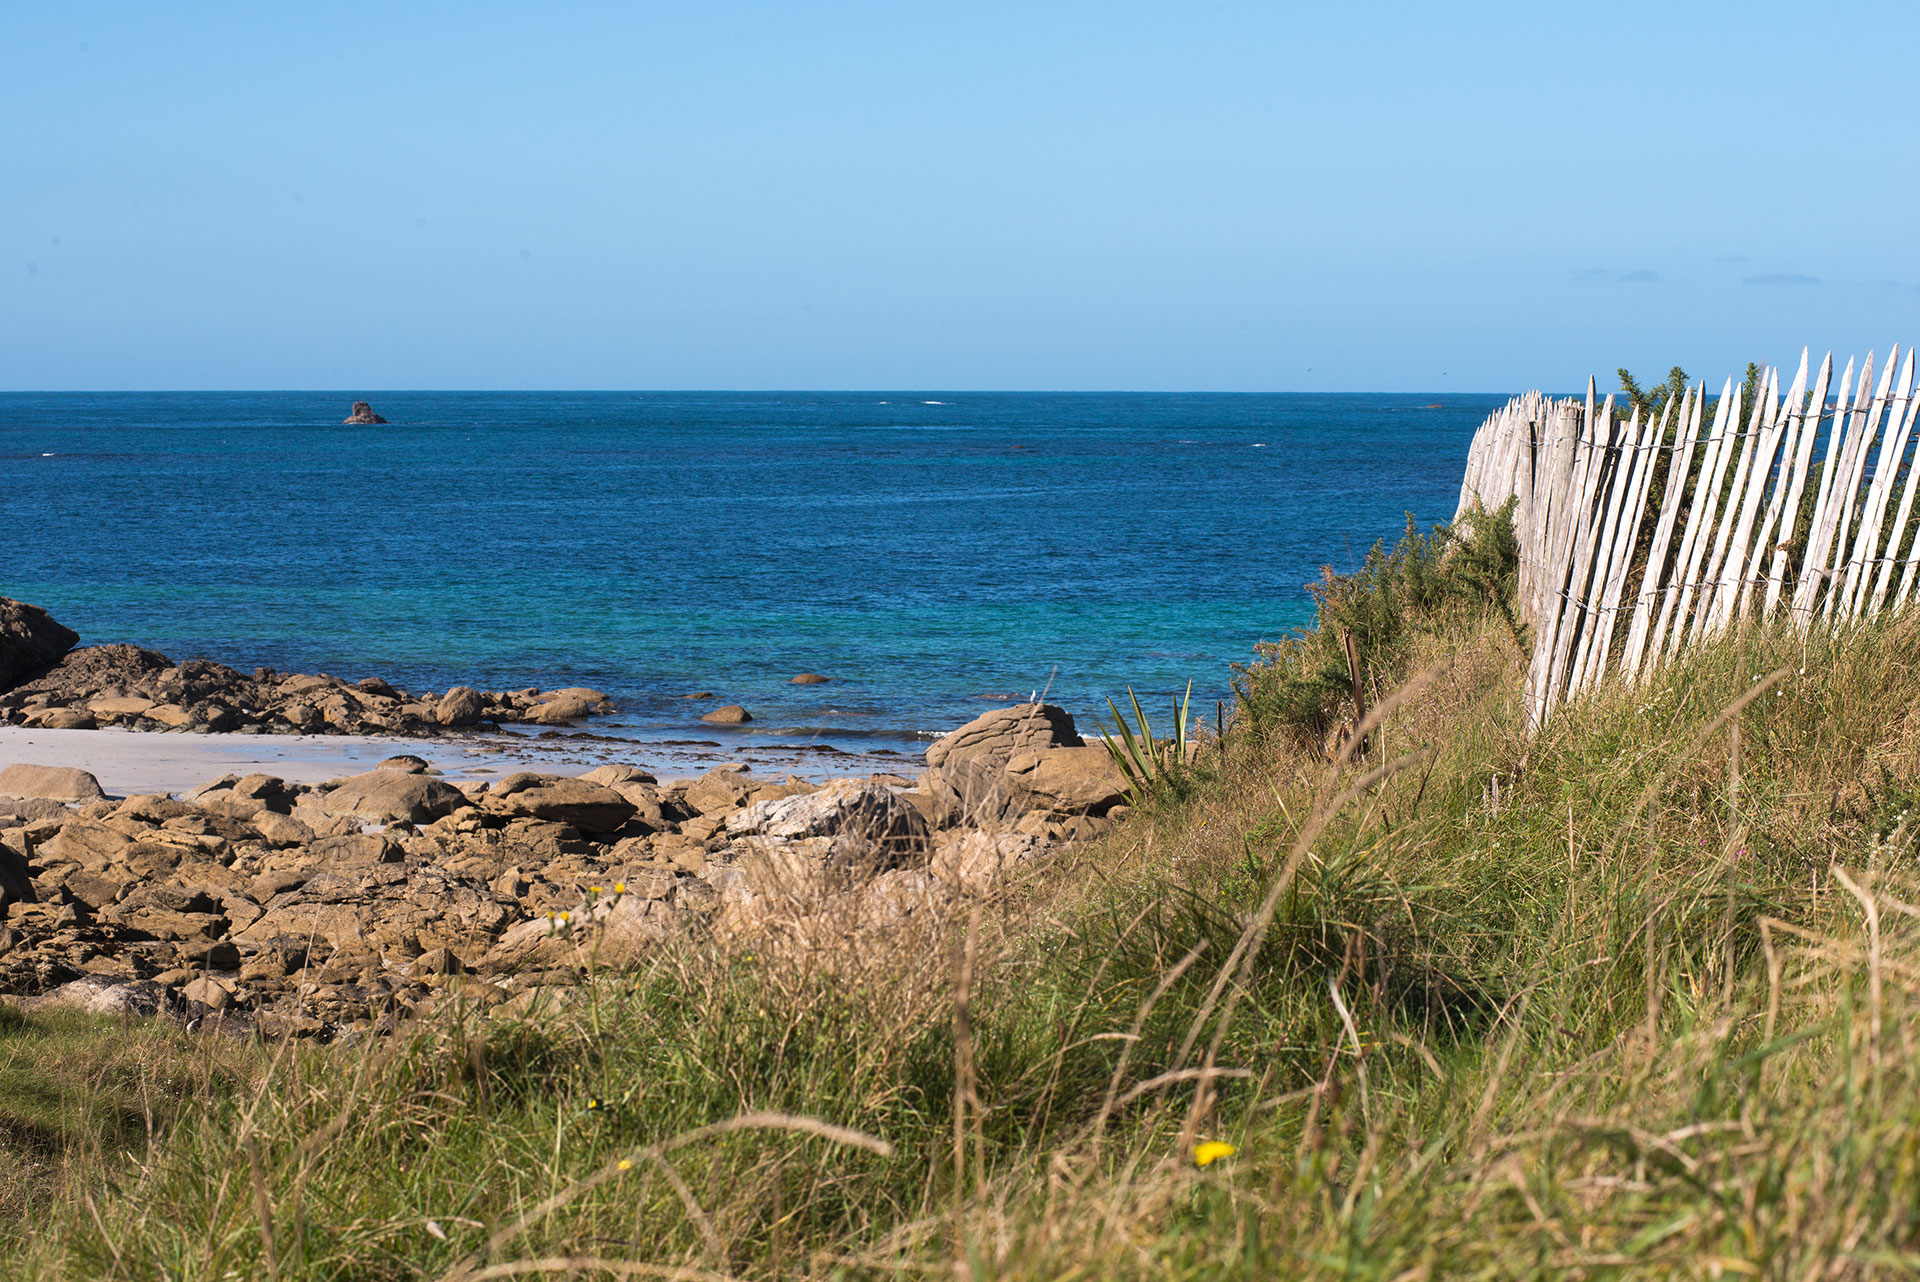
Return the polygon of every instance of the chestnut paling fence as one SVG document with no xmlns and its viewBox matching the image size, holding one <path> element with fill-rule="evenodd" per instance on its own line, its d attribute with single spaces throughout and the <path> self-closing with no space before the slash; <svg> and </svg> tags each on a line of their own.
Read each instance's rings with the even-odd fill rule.
<svg viewBox="0 0 1920 1282">
<path fill-rule="evenodd" d="M 1523 394 L 1489 417 L 1472 439 L 1456 521 L 1471 520 L 1476 503 L 1491 512 L 1512 498 L 1519 555 L 1518 611 L 1535 638 L 1526 691 L 1531 722 L 1540 725 L 1566 699 L 1608 678 L 1642 681 L 1681 649 L 1754 620 L 1787 616 L 1803 633 L 1816 626 L 1837 627 L 1905 605 L 1914 591 L 1920 541 L 1912 537 L 1916 484 L 1914 354 L 1894 347 L 1876 382 L 1874 354 L 1848 364 L 1836 383 L 1830 353 L 1810 378 L 1807 352 L 1783 396 L 1778 369 L 1763 370 L 1748 404 L 1730 379 L 1710 409 L 1705 383 L 1668 402 L 1656 419 L 1635 410 L 1618 417 L 1611 395 L 1598 405 L 1591 380 L 1584 401 Z"/>
</svg>

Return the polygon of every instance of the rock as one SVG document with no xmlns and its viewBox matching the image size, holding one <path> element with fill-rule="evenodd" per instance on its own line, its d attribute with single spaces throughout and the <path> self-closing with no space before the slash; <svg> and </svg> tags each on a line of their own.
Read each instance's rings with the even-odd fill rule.
<svg viewBox="0 0 1920 1282">
<path fill-rule="evenodd" d="M 415 774 L 425 774 L 430 768 L 429 763 L 422 757 L 412 754 L 401 754 L 383 760 L 376 764 L 376 770 L 392 770 Z"/>
<path fill-rule="evenodd" d="M 264 774 L 250 774 L 235 781 L 227 791 L 228 798 L 233 801 L 258 803 L 258 807 L 283 815 L 290 812 L 297 799 L 296 787 L 277 777 Z"/>
<path fill-rule="evenodd" d="M 127 836 L 101 823 L 70 815 L 63 820 L 48 822 L 48 830 L 28 829 L 34 845 L 31 854 L 34 861 L 44 867 L 58 861 L 70 862 L 84 868 L 99 870 L 112 863 L 123 860 L 135 843 Z"/>
<path fill-rule="evenodd" d="M 718 724 L 743 724 L 753 721 L 752 715 L 739 705 L 725 705 L 701 716 L 703 722 Z"/>
<path fill-rule="evenodd" d="M 366 833 L 354 833 L 321 838 L 308 848 L 317 865 L 329 868 L 358 868 L 400 862 L 404 859 L 404 849 L 390 839 L 380 834 Z"/>
<path fill-rule="evenodd" d="M 4 923 L 7 910 L 13 903 L 38 903 L 38 898 L 31 879 L 28 860 L 23 853 L 6 844 L 0 844 L 0 923 Z"/>
<path fill-rule="evenodd" d="M 388 420 L 373 411 L 369 403 L 364 401 L 354 401 L 352 406 L 350 415 L 342 422 L 347 425 L 378 425 L 387 424 Z"/>
<path fill-rule="evenodd" d="M 157 676 L 173 668 L 170 660 L 164 654 L 125 644 L 73 648 L 46 670 L 16 688 L 8 698 L 27 701 L 34 695 L 48 695 L 53 703 L 63 706 L 102 696 L 134 695 L 149 696 Z"/>
<path fill-rule="evenodd" d="M 635 806 L 610 788 L 575 777 L 517 773 L 495 782 L 486 795 L 482 807 L 492 813 L 533 818 L 570 825 L 586 833 L 609 833 L 619 829 L 635 812 Z"/>
<path fill-rule="evenodd" d="M 930 874 L 957 889 L 972 894 L 984 893 L 1010 872 L 1030 862 L 1038 846 L 1033 836 L 1022 833 L 989 833 L 977 830 L 967 830 L 948 835 L 937 843 L 927 867 Z"/>
<path fill-rule="evenodd" d="M 1071 714 L 1052 704 L 1026 704 L 990 711 L 929 745 L 924 756 L 929 767 L 940 768 L 950 757 L 989 758 L 1002 765 L 1017 752 L 1063 746 L 1084 747 L 1084 740 L 1077 734 Z"/>
<path fill-rule="evenodd" d="M 630 965 L 640 960 L 656 946 L 685 931 L 690 919 L 687 912 L 661 899 L 629 895 L 612 902 L 604 902 L 593 907 L 590 929 L 601 932 L 593 956 L 597 965 Z"/>
<path fill-rule="evenodd" d="M 310 803 L 323 814 L 352 815 L 370 823 L 390 823 L 404 820 L 417 824 L 429 823 L 471 804 L 457 788 L 425 775 L 398 770 L 378 769 L 348 778 Z"/>
<path fill-rule="evenodd" d="M 88 772 L 72 768 L 16 764 L 0 770 L 0 796 L 24 799 L 38 798 L 67 802 L 84 802 L 102 799 L 105 795 L 96 777 Z"/>
<path fill-rule="evenodd" d="M 798 685 L 815 685 L 828 683 L 832 678 L 816 673 L 808 672 L 797 675 L 791 679 L 790 683 Z"/>
<path fill-rule="evenodd" d="M 310 844 L 314 839 L 314 833 L 309 826 L 297 819 L 271 811 L 264 811 L 252 818 L 251 825 L 266 843 L 277 848 L 289 848 Z"/>
<path fill-rule="evenodd" d="M 156 722 L 171 729 L 178 729 L 193 724 L 194 720 L 192 713 L 186 708 L 171 704 L 155 704 L 145 715 L 146 719 Z"/>
<path fill-rule="evenodd" d="M 479 692 L 470 687 L 456 686 L 446 692 L 434 709 L 434 720 L 444 726 L 456 727 L 469 726 L 477 722 L 485 710 L 485 703 Z"/>
<path fill-rule="evenodd" d="M 42 709 L 28 715 L 27 724 L 38 728 L 60 730 L 87 730 L 96 728 L 98 723 L 94 715 L 82 709 L 61 707 Z"/>
<path fill-rule="evenodd" d="M 602 691 L 586 687 L 567 687 L 546 692 L 543 696 L 536 691 L 534 702 L 550 702 L 558 700 L 580 700 L 586 704 L 588 712 L 595 714 L 615 711 L 610 695 Z"/>
<path fill-rule="evenodd" d="M 366 932 L 365 907 L 342 903 L 288 903 L 268 910 L 263 916 L 234 937 L 241 943 L 269 944 L 285 940 L 287 945 L 304 951 L 309 940 L 337 949 L 364 941 Z"/>
<path fill-rule="evenodd" d="M 87 704 L 88 710 L 97 716 L 112 718 L 135 718 L 144 714 L 155 705 L 153 700 L 136 696 L 94 698 Z"/>
<path fill-rule="evenodd" d="M 68 653 L 78 641 L 78 634 L 54 620 L 41 607 L 0 596 L 0 693 L 10 690 L 55 663 Z"/>
<path fill-rule="evenodd" d="M 205 890 L 161 883 L 134 890 L 102 913 L 107 920 L 161 939 L 178 940 L 218 940 L 226 935 L 230 927 L 223 901 Z"/>
<path fill-rule="evenodd" d="M 1005 772 L 1014 782 L 1026 810 L 1042 810 L 1057 816 L 1102 815 L 1123 801 L 1127 792 L 1127 782 L 1105 746 L 1048 748 L 1037 753 L 1019 753 L 1008 761 Z"/>
<path fill-rule="evenodd" d="M 0 828 L 17 827 L 43 819 L 54 817 L 63 818 L 70 813 L 63 803 L 42 798 L 14 799 L 0 797 Z"/>
<path fill-rule="evenodd" d="M 220 981 L 204 976 L 185 985 L 181 991 L 181 997 L 186 1001 L 199 1004 L 213 1010 L 223 1010 L 232 1000 L 232 992 Z"/>
<path fill-rule="evenodd" d="M 638 783 L 654 785 L 659 781 L 655 776 L 630 765 L 617 763 L 600 766 L 578 777 L 586 781 L 610 787 L 623 783 Z"/>
<path fill-rule="evenodd" d="M 412 961 L 412 974 L 457 975 L 463 973 L 466 968 L 461 959 L 449 947 L 430 948 Z"/>
<path fill-rule="evenodd" d="M 370 677 L 355 683 L 355 688 L 367 694 L 386 699 L 399 699 L 401 696 L 399 691 L 383 679 L 376 677 Z"/>
<path fill-rule="evenodd" d="M 1084 757 L 1054 765 L 1029 779 L 1008 773 L 1009 763 L 1017 758 L 1027 763 L 1023 773 L 1031 776 L 1040 757 L 1059 750 L 1088 751 L 1087 746 L 1075 730 L 1071 715 L 1053 705 L 1029 704 L 991 711 L 930 745 L 926 753 L 929 769 L 920 782 L 931 814 L 942 826 L 995 826 L 1012 820 L 1036 806 L 1049 807 L 1055 795 L 1075 797 L 1075 806 L 1096 806 L 1112 802 L 1081 795 L 1098 791 L 1096 771 L 1112 768 Z M 1090 750 L 1107 756 L 1098 746 Z"/>
<path fill-rule="evenodd" d="M 889 789 L 857 780 L 839 779 L 807 794 L 757 802 L 729 817 L 724 825 L 730 838 L 756 836 L 787 840 L 816 837 L 850 838 L 875 848 L 880 867 L 891 867 L 917 861 L 926 851 L 929 830 L 917 810 Z"/>
<path fill-rule="evenodd" d="M 755 785 L 742 777 L 743 771 L 737 767 L 721 766 L 709 771 L 686 789 L 685 802 L 698 814 L 705 815 L 733 810 L 745 805 Z"/>
<path fill-rule="evenodd" d="M 591 715 L 596 704 L 579 694 L 562 693 L 528 710 L 522 719 L 536 724 L 555 725 L 567 724 Z"/>
<path fill-rule="evenodd" d="M 127 982 L 103 975 L 92 975 L 66 983 L 21 1004 L 27 1010 L 68 1009 L 103 1015 L 154 1015 L 167 1007 L 166 991 L 152 982 Z"/>
</svg>

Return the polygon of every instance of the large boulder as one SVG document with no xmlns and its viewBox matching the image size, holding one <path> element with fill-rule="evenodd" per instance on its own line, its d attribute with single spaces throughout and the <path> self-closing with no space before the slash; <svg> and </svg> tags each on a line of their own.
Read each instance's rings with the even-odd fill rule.
<svg viewBox="0 0 1920 1282">
<path fill-rule="evenodd" d="M 724 765 L 712 769 L 688 786 L 684 794 L 685 803 L 700 815 L 729 812 L 743 806 L 756 786 L 754 782 L 744 777 L 744 767 Z"/>
<path fill-rule="evenodd" d="M 485 710 L 485 703 L 479 692 L 470 687 L 456 686 L 446 692 L 434 709 L 434 720 L 444 726 L 456 727 L 469 726 L 477 722 Z"/>
<path fill-rule="evenodd" d="M 26 830 L 32 844 L 31 854 L 35 862 L 43 866 L 66 863 L 93 870 L 98 870 L 125 860 L 135 844 L 132 838 L 102 823 L 75 815 L 69 815 L 63 818 L 47 820 Z"/>
<path fill-rule="evenodd" d="M 525 817 L 566 824 L 586 833 L 610 833 L 620 828 L 635 812 L 635 806 L 610 788 L 575 777 L 517 773 L 496 781 L 483 798 L 483 809 L 491 813 L 513 817 Z"/>
<path fill-rule="evenodd" d="M 939 825 L 999 828 L 1031 815 L 1057 820 L 1104 815 L 1126 798 L 1126 781 L 1103 745 L 1087 745 L 1076 732 L 1071 715 L 1054 705 L 1026 704 L 990 712 L 930 745 L 926 755 L 929 768 L 920 784 L 927 814 Z"/>
<path fill-rule="evenodd" d="M 534 724 L 553 725 L 566 725 L 592 715 L 595 705 L 587 699 L 577 694 L 559 694 L 527 710 L 523 719 Z"/>
<path fill-rule="evenodd" d="M 1016 818 L 1030 807 L 1032 790 L 1008 774 L 1008 763 L 1060 749 L 1083 750 L 1086 746 L 1067 711 L 1054 705 L 1034 703 L 993 710 L 931 744 L 925 753 L 929 768 L 921 783 L 934 817 L 944 825 L 993 826 Z"/>
<path fill-rule="evenodd" d="M 1108 749 L 1100 745 L 1077 747 L 1058 747 L 1014 755 L 1004 767 L 1012 786 L 1011 792 L 1026 811 L 1039 810 L 1055 816 L 1103 815 L 1126 798 L 1127 782 Z"/>
<path fill-rule="evenodd" d="M 838 779 L 806 794 L 759 801 L 728 817 L 725 826 L 729 839 L 764 838 L 790 842 L 813 838 L 835 838 L 854 842 L 871 851 L 874 866 L 884 868 L 913 862 L 924 856 L 928 839 L 927 825 L 915 807 L 884 786 L 854 779 Z"/>
<path fill-rule="evenodd" d="M 78 642 L 78 634 L 53 619 L 41 607 L 0 596 L 0 693 L 8 690 L 59 660 Z"/>
<path fill-rule="evenodd" d="M 431 822 L 470 805 L 463 792 L 439 779 L 403 770 L 377 769 L 342 780 L 339 785 L 309 803 L 326 815 L 351 815 L 372 823 L 389 823 L 403 820 L 418 824 Z"/>
<path fill-rule="evenodd" d="M 23 764 L 13 764 L 0 771 L 0 797 L 27 799 L 37 798 L 63 802 L 83 802 L 102 799 L 105 795 L 96 777 L 88 772 L 73 768 Z"/>
<path fill-rule="evenodd" d="M 1015 753 L 1037 751 L 1048 747 L 1083 747 L 1084 741 L 1077 733 L 1071 714 L 1056 705 L 1033 703 L 992 710 L 929 745 L 924 756 L 930 768 L 940 769 L 950 758 L 989 759 L 1003 766 Z"/>
</svg>

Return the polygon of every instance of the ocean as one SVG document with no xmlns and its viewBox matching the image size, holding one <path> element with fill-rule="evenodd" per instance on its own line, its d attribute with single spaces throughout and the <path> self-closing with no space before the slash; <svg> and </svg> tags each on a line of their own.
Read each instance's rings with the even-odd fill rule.
<svg viewBox="0 0 1920 1282">
<path fill-rule="evenodd" d="M 404 688 L 595 686 L 613 694 L 621 713 L 592 725 L 594 734 L 727 753 L 754 746 L 905 756 L 982 711 L 1045 692 L 1087 727 L 1131 686 L 1153 715 L 1188 687 L 1209 722 L 1229 692 L 1231 665 L 1312 618 L 1305 586 L 1325 565 L 1353 569 L 1374 542 L 1452 516 L 1471 433 L 1505 396 L 909 393 L 0 393 L 1 594 L 41 604 L 91 642 L 130 641 L 182 658 L 388 680 Z M 698 720 L 720 702 L 745 705 L 755 720 L 734 730 Z M 369 399 L 388 426 L 342 426 L 352 400 Z M 802 671 L 833 677 L 826 685 L 791 685 Z"/>
</svg>

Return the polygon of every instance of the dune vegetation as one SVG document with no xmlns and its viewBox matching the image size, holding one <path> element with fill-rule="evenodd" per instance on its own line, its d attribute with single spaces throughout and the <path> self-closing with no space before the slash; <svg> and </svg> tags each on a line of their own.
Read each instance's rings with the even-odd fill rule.
<svg viewBox="0 0 1920 1282">
<path fill-rule="evenodd" d="M 1920 896 L 1910 811 L 1920 779 L 1920 619 L 1895 617 L 1832 636 L 1760 629 L 1690 653 L 1638 687 L 1602 687 L 1529 736 L 1523 729 L 1524 634 L 1511 612 L 1514 538 L 1497 512 L 1461 531 L 1418 532 L 1318 587 L 1320 628 L 1272 647 L 1239 674 L 1235 717 L 1147 789 L 1127 823 L 975 901 L 835 932 L 680 944 L 511 1022 L 459 1001 L 389 1037 L 331 1046 L 253 1043 L 174 1027 L 0 1013 L 0 1241 L 6 1273 L 32 1278 L 849 1277 L 1418 1277 L 1847 1276 L 1905 1273 L 1920 1265 Z M 1353 636 L 1370 713 L 1356 735 L 1346 635 Z"/>
</svg>

